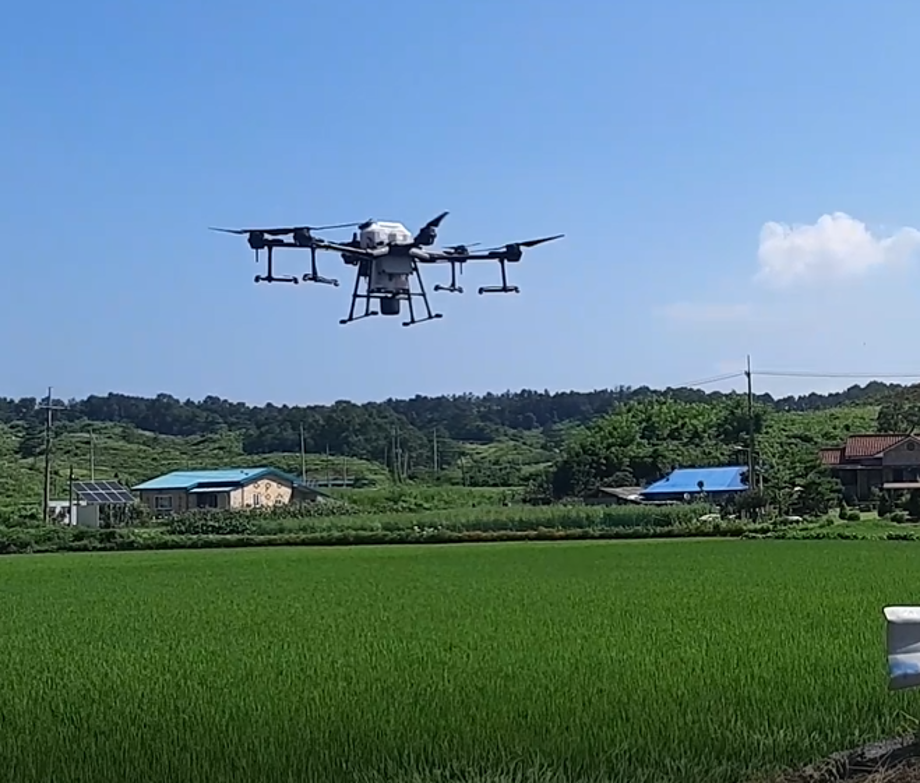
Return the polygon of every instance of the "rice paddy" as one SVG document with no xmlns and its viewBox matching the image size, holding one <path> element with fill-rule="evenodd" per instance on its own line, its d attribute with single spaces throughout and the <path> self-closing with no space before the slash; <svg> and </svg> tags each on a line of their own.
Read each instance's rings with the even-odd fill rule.
<svg viewBox="0 0 920 783">
<path fill-rule="evenodd" d="M 20 556 L 0 559 L 0 661 L 0 768 L 14 781 L 424 781 L 656 781 L 739 781 L 894 733 L 918 710 L 917 695 L 887 692 L 882 605 L 915 600 L 918 550 L 910 544 L 869 541 L 642 541 L 638 542 L 266 549 Z"/>
</svg>

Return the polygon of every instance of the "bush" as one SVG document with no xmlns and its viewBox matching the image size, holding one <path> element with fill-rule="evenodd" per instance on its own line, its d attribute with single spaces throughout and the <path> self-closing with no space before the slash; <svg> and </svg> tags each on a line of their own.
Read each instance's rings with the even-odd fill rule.
<svg viewBox="0 0 920 783">
<path fill-rule="evenodd" d="M 898 510 L 890 513 L 888 517 L 889 520 L 894 523 L 906 523 L 908 520 L 908 513 L 902 510 Z"/>
<path fill-rule="evenodd" d="M 749 532 L 765 534 L 773 530 L 769 524 L 754 525 L 738 520 L 705 519 L 705 509 L 693 506 L 653 507 L 530 507 L 520 506 L 483 508 L 386 516 L 378 514 L 283 518 L 275 510 L 193 511 L 172 517 L 163 528 L 119 528 L 97 529 L 54 526 L 26 528 L 0 527 L 0 553 L 232 547 L 434 543 L 531 540 L 575 540 L 712 536 L 737 537 Z"/>
</svg>

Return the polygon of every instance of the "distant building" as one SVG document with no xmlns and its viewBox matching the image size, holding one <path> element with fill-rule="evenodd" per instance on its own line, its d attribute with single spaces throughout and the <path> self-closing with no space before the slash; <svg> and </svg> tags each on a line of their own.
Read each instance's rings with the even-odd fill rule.
<svg viewBox="0 0 920 783">
<path fill-rule="evenodd" d="M 51 499 L 48 504 L 50 521 L 54 524 L 69 526 L 76 525 L 88 527 L 98 527 L 98 508 L 78 501 Z"/>
<path fill-rule="evenodd" d="M 708 497 L 716 501 L 746 491 L 749 487 L 742 478 L 748 469 L 743 466 L 727 466 L 729 467 L 683 468 L 675 470 L 666 477 L 641 490 L 640 495 L 644 502 L 687 502 L 698 498 L 703 491 Z"/>
<path fill-rule="evenodd" d="M 845 496 L 853 500 L 868 501 L 873 490 L 905 490 L 920 489 L 920 437 L 910 434 L 892 434 L 864 434 L 850 435 L 842 446 L 820 449 L 819 456 L 821 463 L 828 468 L 832 476 L 838 479 L 843 487 Z"/>
<path fill-rule="evenodd" d="M 585 496 L 583 501 L 588 505 L 616 505 L 637 504 L 643 502 L 640 495 L 642 488 L 636 486 L 634 487 L 600 487 Z"/>
<path fill-rule="evenodd" d="M 52 520 L 57 524 L 97 528 L 101 526 L 104 518 L 110 522 L 124 521 L 124 510 L 135 503 L 135 499 L 127 488 L 116 480 L 75 480 L 71 476 L 68 488 L 69 500 L 52 500 L 49 504 Z"/>
<path fill-rule="evenodd" d="M 196 471 L 175 471 L 139 484 L 132 488 L 155 514 L 162 515 L 197 509 L 237 509 L 318 501 L 329 497 L 322 492 L 302 482 L 299 478 L 273 468 L 257 468 Z"/>
</svg>

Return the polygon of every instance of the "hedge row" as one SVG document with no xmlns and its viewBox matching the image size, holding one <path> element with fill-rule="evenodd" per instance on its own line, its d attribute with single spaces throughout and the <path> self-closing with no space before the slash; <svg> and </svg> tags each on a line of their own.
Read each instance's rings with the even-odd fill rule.
<svg viewBox="0 0 920 783">
<path fill-rule="evenodd" d="M 530 530 L 480 531 L 460 531 L 443 528 L 414 528 L 396 531 L 366 530 L 349 530 L 315 533 L 298 532 L 262 535 L 254 534 L 175 534 L 153 529 L 98 529 L 53 527 L 31 528 L 0 528 L 0 554 L 223 548 L 282 546 L 339 546 L 360 545 L 493 542 L 713 537 L 740 537 L 747 533 L 768 533 L 770 525 L 749 525 L 738 522 L 701 522 L 690 525 L 659 527 L 647 526 L 565 529 L 540 527 Z"/>
</svg>

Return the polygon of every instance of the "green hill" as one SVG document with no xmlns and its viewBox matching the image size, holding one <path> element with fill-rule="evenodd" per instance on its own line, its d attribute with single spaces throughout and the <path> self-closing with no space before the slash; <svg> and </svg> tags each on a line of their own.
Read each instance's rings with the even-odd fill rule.
<svg viewBox="0 0 920 783">
<path fill-rule="evenodd" d="M 632 473 L 632 481 L 646 481 L 677 464 L 735 459 L 746 436 L 744 397 L 694 390 L 619 389 L 584 393 L 510 392 L 498 395 L 415 398 L 357 405 L 344 400 L 328 406 L 246 405 L 210 397 L 198 402 L 161 395 L 149 399 L 116 394 L 60 402 L 54 425 L 52 495 L 64 498 L 70 468 L 78 478 L 118 478 L 130 485 L 171 470 L 271 465 L 295 474 L 301 473 L 300 442 L 305 443 L 307 479 L 346 478 L 367 486 L 386 488 L 396 479 L 424 485 L 460 485 L 486 488 L 521 487 L 557 470 L 561 463 L 578 464 L 582 477 L 569 484 Z M 850 432 L 872 432 L 880 422 L 900 427 L 920 419 L 920 403 L 913 402 L 914 390 L 874 383 L 837 393 L 775 400 L 764 394 L 755 403 L 764 428 L 757 442 L 764 463 L 787 463 L 791 454 L 814 454 L 819 447 L 840 443 Z M 44 419 L 34 399 L 0 398 L 0 504 L 40 501 L 44 461 Z M 579 456 L 577 444 L 606 428 L 612 434 L 592 457 Z M 633 449 L 605 423 L 628 409 Z M 644 400 L 667 399 L 674 403 L 663 413 L 641 412 Z"/>
<path fill-rule="evenodd" d="M 297 453 L 248 454 L 243 451 L 241 437 L 233 433 L 183 437 L 162 435 L 142 431 L 129 425 L 102 423 L 94 423 L 83 428 L 61 425 L 53 443 L 52 496 L 61 498 L 66 496 L 69 472 L 72 467 L 76 478 L 87 479 L 94 473 L 97 478 L 118 478 L 128 486 L 166 472 L 183 469 L 271 466 L 301 475 L 301 456 Z M 0 499 L 9 502 L 37 502 L 41 497 L 44 466 L 43 450 L 25 458 L 16 452 L 28 434 L 23 426 L 0 425 Z M 385 468 L 378 463 L 354 458 L 307 454 L 307 479 L 345 478 L 377 486 L 389 484 L 389 477 Z"/>
</svg>

